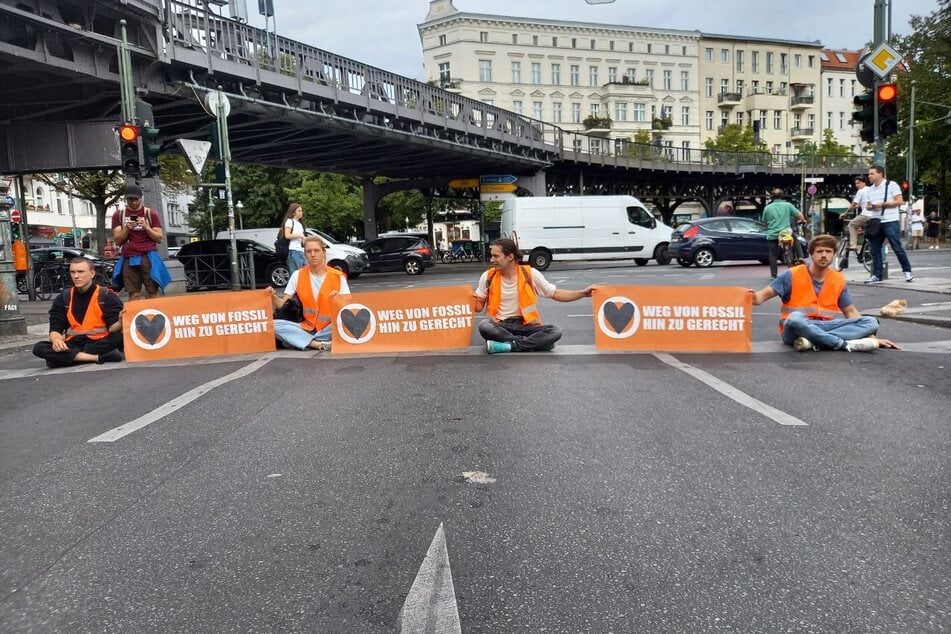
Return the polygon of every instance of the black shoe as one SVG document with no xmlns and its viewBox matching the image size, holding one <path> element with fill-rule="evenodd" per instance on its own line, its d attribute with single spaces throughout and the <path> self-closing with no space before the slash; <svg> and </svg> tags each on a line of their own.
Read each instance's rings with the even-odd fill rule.
<svg viewBox="0 0 951 634">
<path fill-rule="evenodd" d="M 124 361 L 124 354 L 120 351 L 115 349 L 108 352 L 98 355 L 98 359 L 97 364 L 102 364 L 108 362 L 119 362 Z"/>
</svg>

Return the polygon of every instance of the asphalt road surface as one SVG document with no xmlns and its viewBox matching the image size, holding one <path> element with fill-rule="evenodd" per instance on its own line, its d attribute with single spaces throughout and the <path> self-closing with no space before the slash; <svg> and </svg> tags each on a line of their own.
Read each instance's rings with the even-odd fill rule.
<svg viewBox="0 0 951 634">
<path fill-rule="evenodd" d="M 778 300 L 754 309 L 752 354 L 607 354 L 594 351 L 590 304 L 541 301 L 542 315 L 566 331 L 555 353 L 488 356 L 483 350 L 357 358 L 283 350 L 260 359 L 237 357 L 49 371 L 27 353 L 0 359 L 0 632 L 243 632 L 431 632 L 931 632 L 951 629 L 951 429 L 948 416 L 951 329 L 888 321 L 880 333 L 906 346 L 904 351 L 798 353 L 777 343 Z M 597 282 L 615 284 L 765 286 L 768 269 L 754 264 L 707 268 L 554 265 L 545 276 L 567 289 Z M 477 269 L 441 265 L 421 276 L 367 275 L 353 282 L 353 291 L 475 283 Z M 917 292 L 852 286 L 859 309 L 872 309 Z M 130 432 L 110 442 L 88 442 L 119 428 Z"/>
</svg>

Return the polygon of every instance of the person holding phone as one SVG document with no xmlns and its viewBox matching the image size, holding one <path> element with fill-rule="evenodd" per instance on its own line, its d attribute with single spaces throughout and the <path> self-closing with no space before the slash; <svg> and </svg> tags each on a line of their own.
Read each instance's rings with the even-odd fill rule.
<svg viewBox="0 0 951 634">
<path fill-rule="evenodd" d="M 170 281 L 170 276 L 157 251 L 157 246 L 165 238 L 158 213 L 143 205 L 143 195 L 140 186 L 130 184 L 125 187 L 126 207 L 119 212 L 113 213 L 112 226 L 114 240 L 120 248 L 120 257 L 113 274 L 113 285 L 118 288 L 125 287 L 130 301 L 138 299 L 144 285 L 147 298 L 155 297 Z"/>
</svg>

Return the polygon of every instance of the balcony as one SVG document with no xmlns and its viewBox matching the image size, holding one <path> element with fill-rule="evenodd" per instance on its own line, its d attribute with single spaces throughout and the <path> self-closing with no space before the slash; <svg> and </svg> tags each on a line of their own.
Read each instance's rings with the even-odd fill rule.
<svg viewBox="0 0 951 634">
<path fill-rule="evenodd" d="M 740 105 L 742 101 L 742 95 L 739 93 L 724 92 L 719 94 L 717 97 L 718 106 L 723 107 L 732 107 Z"/>
<path fill-rule="evenodd" d="M 815 101 L 815 95 L 793 95 L 790 100 L 790 110 L 801 110 L 809 108 L 813 106 Z"/>
<path fill-rule="evenodd" d="M 810 139 L 814 137 L 815 133 L 815 129 L 811 127 L 797 127 L 791 129 L 790 133 L 792 140 L 801 140 Z"/>
<path fill-rule="evenodd" d="M 592 115 L 585 118 L 582 123 L 586 131 L 590 134 L 606 134 L 610 133 L 613 121 L 608 117 L 601 117 Z"/>
<path fill-rule="evenodd" d="M 749 89 L 744 105 L 744 110 L 785 110 L 788 102 L 788 97 L 785 91 L 778 91 L 772 92 L 762 88 L 758 87 Z"/>
</svg>

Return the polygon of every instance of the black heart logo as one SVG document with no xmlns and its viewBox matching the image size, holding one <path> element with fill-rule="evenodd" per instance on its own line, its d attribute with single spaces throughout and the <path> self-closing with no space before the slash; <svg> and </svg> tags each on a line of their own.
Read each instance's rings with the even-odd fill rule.
<svg viewBox="0 0 951 634">
<path fill-rule="evenodd" d="M 626 302 L 620 304 L 620 306 L 613 302 L 605 303 L 603 311 L 605 319 L 618 334 L 622 333 L 631 321 L 635 312 L 635 308 L 633 304 Z"/>
<path fill-rule="evenodd" d="M 154 345 L 163 334 L 166 324 L 165 316 L 158 314 L 148 316 L 140 313 L 135 319 L 135 326 L 140 335 L 151 345 Z"/>
<path fill-rule="evenodd" d="M 369 310 L 362 308 L 355 312 L 351 310 L 344 310 L 341 317 L 343 324 L 355 339 L 359 340 L 366 330 L 370 322 L 371 316 Z"/>
</svg>

